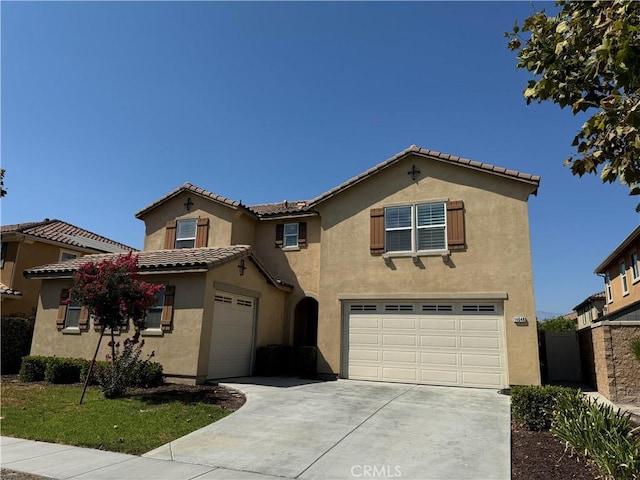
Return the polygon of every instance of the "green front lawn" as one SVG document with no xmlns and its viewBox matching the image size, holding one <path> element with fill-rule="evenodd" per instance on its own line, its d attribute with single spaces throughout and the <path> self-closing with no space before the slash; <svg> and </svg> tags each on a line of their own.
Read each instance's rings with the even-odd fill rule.
<svg viewBox="0 0 640 480">
<path fill-rule="evenodd" d="M 166 393 L 131 395 L 125 398 L 106 400 L 98 389 L 88 389 L 82 406 L 78 404 L 83 387 L 54 385 L 3 383 L 1 387 L 0 427 L 2 435 L 113 451 L 139 455 L 227 416 L 231 411 L 215 405 L 203 403 L 197 394 L 177 395 Z"/>
</svg>

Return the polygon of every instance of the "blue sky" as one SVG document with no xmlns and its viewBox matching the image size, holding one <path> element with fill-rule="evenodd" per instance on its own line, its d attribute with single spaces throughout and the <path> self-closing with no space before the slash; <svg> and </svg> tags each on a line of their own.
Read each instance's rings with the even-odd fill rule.
<svg viewBox="0 0 640 480">
<path fill-rule="evenodd" d="M 503 32 L 533 11 L 529 2 L 427 2 L 389 3 L 375 2 L 185 3 L 163 2 L 1 2 L 1 153 L 8 196 L 2 200 L 2 225 L 55 217 L 141 249 L 144 233 L 143 223 L 134 218 L 134 213 L 186 181 L 247 204 L 312 198 L 413 144 L 541 176 L 540 193 L 529 202 L 532 249 L 537 310 L 562 314 L 604 286 L 592 270 L 638 225 L 636 202 L 622 185 L 603 185 L 597 176 L 574 178 L 562 162 L 573 152 L 570 145 L 583 120 L 550 104 L 526 106 L 522 94 L 528 75 L 515 69 L 515 55 L 507 49 Z"/>
</svg>

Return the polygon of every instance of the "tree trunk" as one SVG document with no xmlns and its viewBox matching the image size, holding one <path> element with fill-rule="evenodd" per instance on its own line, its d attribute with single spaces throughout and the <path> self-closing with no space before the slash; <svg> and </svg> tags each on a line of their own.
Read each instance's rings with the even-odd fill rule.
<svg viewBox="0 0 640 480">
<path fill-rule="evenodd" d="M 101 331 L 101 334 L 99 338 L 95 352 L 88 372 L 86 376 L 81 397 L 80 402 L 78 403 L 82 404 L 85 395 L 89 380 L 93 371 L 96 361 L 96 359 L 102 339 L 104 335 L 105 327 L 103 324 Z"/>
</svg>

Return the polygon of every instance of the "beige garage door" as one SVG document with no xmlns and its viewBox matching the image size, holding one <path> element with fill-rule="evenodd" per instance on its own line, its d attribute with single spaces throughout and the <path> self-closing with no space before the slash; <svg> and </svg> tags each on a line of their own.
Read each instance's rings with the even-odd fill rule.
<svg viewBox="0 0 640 480">
<path fill-rule="evenodd" d="M 426 384 L 497 388 L 508 387 L 505 343 L 504 338 L 504 321 L 500 304 L 480 303 L 435 303 L 431 302 L 399 303 L 355 303 L 348 305 L 347 329 L 348 335 L 347 357 L 348 378 L 354 379 Z"/>
<path fill-rule="evenodd" d="M 250 375 L 253 349 L 255 298 L 224 292 L 219 292 L 215 296 L 213 325 L 210 350 L 208 378 L 215 379 Z"/>
</svg>

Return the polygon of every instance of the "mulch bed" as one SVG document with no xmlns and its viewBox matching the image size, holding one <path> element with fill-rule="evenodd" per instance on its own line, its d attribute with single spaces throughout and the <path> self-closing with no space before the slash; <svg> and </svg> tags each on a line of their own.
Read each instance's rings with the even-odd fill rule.
<svg viewBox="0 0 640 480">
<path fill-rule="evenodd" d="M 512 479 L 519 480 L 593 480 L 602 478 L 594 467 L 578 456 L 571 456 L 569 450 L 565 450 L 564 442 L 549 432 L 538 432 L 530 431 L 514 422 L 512 422 L 512 438 L 511 442 L 512 452 L 511 462 L 512 468 Z"/>
</svg>

